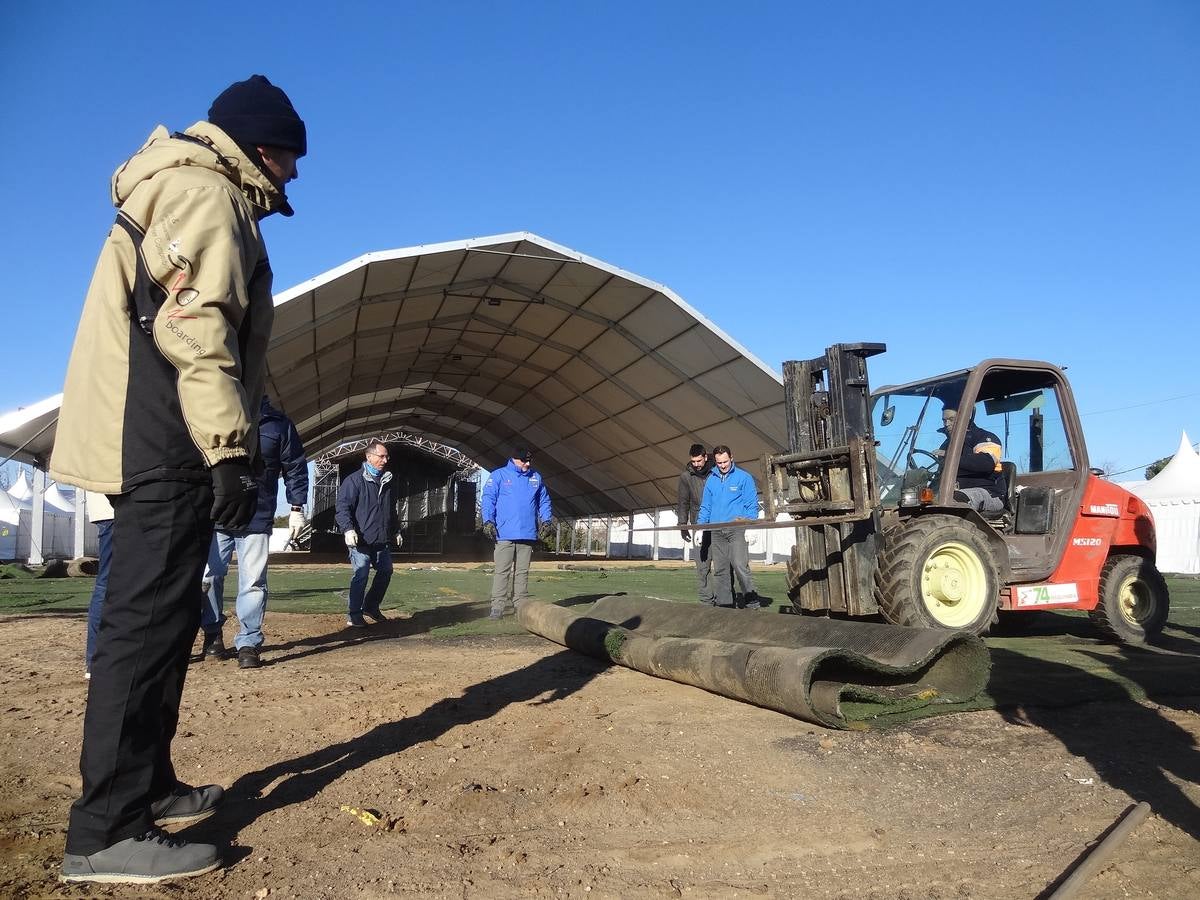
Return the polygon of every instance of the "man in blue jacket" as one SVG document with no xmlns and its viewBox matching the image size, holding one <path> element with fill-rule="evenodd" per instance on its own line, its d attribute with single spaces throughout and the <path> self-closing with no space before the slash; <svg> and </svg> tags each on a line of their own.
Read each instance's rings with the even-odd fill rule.
<svg viewBox="0 0 1200 900">
<path fill-rule="evenodd" d="M 284 477 L 286 497 L 293 510 L 301 509 L 307 501 L 309 481 L 304 449 L 294 423 L 264 396 L 261 401 L 258 439 L 263 471 L 257 476 L 258 498 L 254 516 L 244 530 L 215 529 L 203 581 L 205 593 L 201 608 L 201 627 L 204 633 L 203 653 L 204 657 L 221 658 L 226 654 L 222 639 L 224 582 L 235 547 L 238 559 L 238 588 L 236 612 L 240 627 L 235 642 L 239 668 L 256 668 L 261 665 L 260 648 L 264 641 L 262 629 L 268 593 L 267 570 L 269 542 L 275 517 L 279 477 Z"/>
<path fill-rule="evenodd" d="M 389 542 L 394 532 L 398 547 L 402 542 L 402 535 L 395 530 L 395 506 L 392 495 L 392 473 L 385 471 L 389 457 L 387 447 L 381 441 L 372 440 L 366 449 L 364 462 L 361 468 L 347 477 L 339 487 L 336 503 L 336 522 L 343 532 L 352 568 L 352 575 L 349 592 L 347 627 L 367 628 L 364 616 L 378 623 L 386 621 L 380 607 L 393 573 Z M 366 585 L 372 566 L 376 572 L 368 591 Z"/>
<path fill-rule="evenodd" d="M 484 533 L 496 543 L 494 558 L 495 569 L 491 599 L 490 619 L 500 619 L 508 607 L 515 608 L 515 603 L 528 597 L 528 576 L 533 544 L 540 537 L 547 540 L 551 533 L 551 502 L 549 493 L 539 473 L 531 468 L 531 452 L 527 446 L 517 446 L 506 465 L 490 473 L 482 493 L 481 512 Z"/>
<path fill-rule="evenodd" d="M 755 520 L 758 514 L 758 496 L 755 482 L 747 471 L 735 467 L 729 446 L 719 445 L 713 449 L 714 467 L 705 484 L 697 524 Z M 754 587 L 749 565 L 749 551 L 744 529 L 710 529 L 713 578 L 715 582 L 716 605 L 730 608 L 734 606 L 731 578 L 731 570 L 743 587 L 746 609 L 758 609 L 761 605 Z"/>
</svg>

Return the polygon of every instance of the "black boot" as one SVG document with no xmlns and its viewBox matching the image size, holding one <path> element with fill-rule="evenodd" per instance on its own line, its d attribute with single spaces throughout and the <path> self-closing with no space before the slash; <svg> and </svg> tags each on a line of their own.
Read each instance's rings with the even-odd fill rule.
<svg viewBox="0 0 1200 900">
<path fill-rule="evenodd" d="M 201 654 L 202 658 L 209 658 L 219 660 L 226 658 L 226 649 L 223 643 L 222 632 L 205 632 Z"/>
</svg>

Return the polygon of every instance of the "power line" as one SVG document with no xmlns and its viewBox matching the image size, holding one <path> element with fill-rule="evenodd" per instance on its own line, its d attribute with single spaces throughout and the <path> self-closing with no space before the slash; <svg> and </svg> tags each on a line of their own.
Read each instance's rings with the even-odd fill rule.
<svg viewBox="0 0 1200 900">
<path fill-rule="evenodd" d="M 1150 406 L 1182 399 L 1200 396 L 1200 391 L 1191 393 L 1132 405 L 1109 409 L 1080 413 L 1081 416 L 1095 415 L 1122 411 Z"/>
<path fill-rule="evenodd" d="M 1145 469 L 1159 460 L 1156 459 L 1148 463 L 1117 472 L 1110 473 L 1106 473 L 1106 477 L 1110 478 L 1114 476 L 1124 474 L 1141 469 Z M 1197 442 L 1190 446 L 1195 450 L 1200 450 L 1200 442 Z"/>
</svg>

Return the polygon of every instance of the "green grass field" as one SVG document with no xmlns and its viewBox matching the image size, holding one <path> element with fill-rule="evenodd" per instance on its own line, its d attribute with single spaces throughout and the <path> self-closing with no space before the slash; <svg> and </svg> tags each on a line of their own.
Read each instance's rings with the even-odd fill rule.
<svg viewBox="0 0 1200 900">
<path fill-rule="evenodd" d="M 520 630 L 512 618 L 490 623 L 486 618 L 491 580 L 491 567 L 481 564 L 472 568 L 446 568 L 433 564 L 410 567 L 403 564 L 396 568 L 383 608 L 405 615 L 443 609 L 442 622 L 428 629 L 433 636 L 514 633 Z M 620 567 L 619 562 L 603 571 L 533 570 L 530 591 L 539 600 L 584 602 L 586 598 L 621 592 L 677 601 L 694 600 L 692 569 L 688 568 Z M 349 572 L 347 565 L 321 566 L 275 566 L 271 568 L 269 608 L 272 613 L 340 613 L 345 609 Z M 38 578 L 13 566 L 0 567 L 0 615 L 18 613 L 85 613 L 94 581 L 89 578 Z M 1168 577 L 1172 603 L 1169 631 L 1200 627 L 1200 578 Z M 773 599 L 772 609 L 787 604 L 783 568 L 755 571 L 756 586 L 761 594 Z M 231 612 L 236 582 L 236 567 L 227 581 L 227 606 Z M 1055 613 L 1045 617 L 1079 616 L 1083 613 Z"/>
</svg>

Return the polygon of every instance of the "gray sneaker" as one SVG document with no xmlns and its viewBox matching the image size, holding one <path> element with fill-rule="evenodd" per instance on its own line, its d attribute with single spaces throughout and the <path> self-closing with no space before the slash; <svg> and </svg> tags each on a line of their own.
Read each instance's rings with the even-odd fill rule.
<svg viewBox="0 0 1200 900">
<path fill-rule="evenodd" d="M 215 870 L 220 864 L 220 855 L 217 847 L 210 844 L 188 843 L 155 828 L 138 837 L 128 838 L 90 855 L 64 854 L 60 879 L 69 882 L 127 883 L 153 883 L 171 879 L 195 876 Z"/>
<path fill-rule="evenodd" d="M 178 784 L 173 792 L 151 804 L 150 810 L 152 818 L 156 825 L 173 824 L 196 821 L 211 815 L 223 799 L 223 788 L 218 785 L 209 785 L 193 788 L 185 784 Z"/>
</svg>

